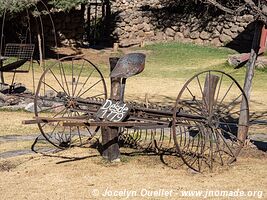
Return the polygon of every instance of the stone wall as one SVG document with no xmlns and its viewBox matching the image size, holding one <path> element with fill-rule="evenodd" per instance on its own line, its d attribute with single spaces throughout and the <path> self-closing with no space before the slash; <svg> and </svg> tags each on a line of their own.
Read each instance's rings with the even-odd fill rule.
<svg viewBox="0 0 267 200">
<path fill-rule="evenodd" d="M 236 48 L 241 45 L 245 45 L 250 46 L 253 35 L 253 16 L 245 14 L 241 16 L 229 16 L 222 13 L 215 13 L 210 14 L 202 11 L 200 8 L 196 9 L 192 8 L 192 12 L 184 11 L 183 8 L 177 9 L 170 9 L 167 3 L 165 6 L 162 0 L 116 0 L 111 2 L 111 11 L 112 15 L 109 20 L 112 34 L 109 40 L 112 42 L 117 41 L 121 47 L 125 47 L 139 44 L 143 41 L 147 42 L 168 41 L 174 41 L 191 42 L 199 44 L 209 44 L 217 46 L 228 46 Z M 88 41 L 84 40 L 86 34 L 85 25 L 85 13 L 83 9 L 73 10 L 67 13 L 61 12 L 57 12 L 52 15 L 55 24 L 57 36 L 59 43 L 66 46 L 81 45 Z M 47 44 L 53 44 L 54 40 L 50 20 L 44 18 L 45 35 Z"/>
<path fill-rule="evenodd" d="M 116 0 L 112 5 L 112 12 L 116 14 L 115 22 L 116 26 L 113 32 L 113 37 L 118 38 L 119 45 L 123 47 L 137 44 L 143 41 L 168 41 L 173 40 L 187 42 L 191 42 L 199 44 L 211 44 L 217 46 L 223 46 L 227 44 L 237 45 L 241 42 L 246 43 L 243 41 L 251 42 L 253 34 L 253 26 L 250 24 L 254 21 L 253 16 L 249 15 L 237 16 L 227 16 L 222 13 L 209 16 L 205 13 L 184 13 L 180 11 L 173 11 L 163 6 L 160 0 L 149 0 L 145 1 L 141 0 L 137 0 L 133 1 L 129 0 Z"/>
<path fill-rule="evenodd" d="M 84 11 L 80 10 L 74 10 L 74 9 L 69 12 L 56 12 L 51 15 L 54 21 L 58 44 L 66 46 L 81 45 L 83 41 L 83 36 L 85 35 L 84 22 Z M 44 26 L 44 32 L 45 40 L 46 44 L 53 45 L 55 41 L 51 21 L 47 15 L 43 20 Z"/>
</svg>

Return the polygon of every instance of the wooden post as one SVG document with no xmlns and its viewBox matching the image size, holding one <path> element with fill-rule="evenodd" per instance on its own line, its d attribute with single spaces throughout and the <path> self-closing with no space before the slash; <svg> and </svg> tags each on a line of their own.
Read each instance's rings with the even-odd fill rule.
<svg viewBox="0 0 267 200">
<path fill-rule="evenodd" d="M 257 59 L 260 47 L 261 29 L 262 31 L 263 23 L 259 21 L 256 21 L 255 29 L 251 51 L 249 60 L 247 66 L 246 76 L 243 91 L 244 89 L 245 94 L 249 103 L 252 86 L 252 82 L 254 75 L 255 68 L 255 64 Z M 246 124 L 248 120 L 248 118 L 246 114 L 246 110 L 245 110 L 247 106 L 244 97 L 243 97 L 241 105 L 240 112 L 239 125 Z M 239 130 L 238 131 L 238 138 L 242 141 L 246 140 L 247 135 L 246 135 L 248 127 L 244 126 L 240 126 Z"/>
<path fill-rule="evenodd" d="M 101 127 L 102 137 L 102 156 L 110 161 L 118 161 L 120 158 L 120 154 L 118 142 L 118 136 L 119 128 L 117 127 L 103 127 L 102 129 Z M 111 78 L 111 92 L 110 99 L 118 101 L 120 97 L 120 85 L 121 79 L 119 78 Z M 118 57 L 112 57 L 114 58 L 110 58 L 110 71 L 112 71 L 116 65 L 116 64 L 119 59 Z"/>
<path fill-rule="evenodd" d="M 207 109 L 210 115 L 213 111 L 214 100 L 216 88 L 219 80 L 219 77 L 215 75 L 209 74 L 207 74 L 205 80 L 203 95 L 204 104 L 206 104 Z"/>
</svg>

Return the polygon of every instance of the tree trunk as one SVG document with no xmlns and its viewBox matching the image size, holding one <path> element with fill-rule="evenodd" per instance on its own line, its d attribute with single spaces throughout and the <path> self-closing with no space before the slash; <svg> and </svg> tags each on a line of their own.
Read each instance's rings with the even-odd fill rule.
<svg viewBox="0 0 267 200">
<path fill-rule="evenodd" d="M 41 35 L 39 24 L 37 23 L 37 19 L 36 21 L 37 35 L 38 45 L 39 55 L 40 63 L 40 67 L 43 68 L 43 52 Z"/>
<path fill-rule="evenodd" d="M 249 103 L 251 92 L 252 86 L 252 82 L 254 75 L 255 68 L 255 64 L 257 59 L 260 47 L 261 29 L 262 31 L 263 23 L 259 21 L 256 21 L 254 34 L 252 46 L 249 60 L 247 64 L 247 68 L 244 86 L 243 89 L 246 95 L 248 101 Z M 241 107 L 241 109 L 239 123 L 241 125 L 246 123 L 248 119 L 246 115 L 246 111 L 244 110 L 246 107 L 246 102 L 244 97 L 242 100 Z M 243 142 L 246 138 L 248 136 L 246 135 L 247 131 L 247 127 L 241 126 L 239 131 L 238 132 L 238 139 L 242 140 Z"/>
</svg>

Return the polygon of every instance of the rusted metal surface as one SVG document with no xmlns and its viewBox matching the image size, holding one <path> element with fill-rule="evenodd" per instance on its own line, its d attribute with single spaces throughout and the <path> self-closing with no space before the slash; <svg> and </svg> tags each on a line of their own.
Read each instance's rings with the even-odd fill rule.
<svg viewBox="0 0 267 200">
<path fill-rule="evenodd" d="M 47 140 L 54 145 L 60 148 L 68 148 L 72 146 L 79 146 L 88 144 L 88 140 L 92 139 L 100 129 L 102 136 L 102 156 L 110 160 L 114 160 L 120 158 L 119 145 L 121 145 L 161 154 L 165 152 L 176 154 L 182 162 L 195 171 L 201 171 L 212 168 L 217 164 L 222 165 L 233 162 L 238 155 L 243 145 L 244 141 L 238 139 L 236 135 L 241 130 L 243 131 L 248 129 L 248 102 L 240 111 L 240 103 L 245 95 L 239 84 L 230 76 L 222 72 L 214 70 L 202 72 L 194 76 L 185 83 L 180 92 L 173 107 L 149 104 L 144 105 L 140 103 L 123 101 L 125 82 L 127 78 L 138 73 L 144 69 L 144 64 L 145 56 L 142 54 L 129 54 L 121 59 L 115 58 L 111 61 L 115 67 L 111 74 L 111 96 L 109 101 L 106 94 L 105 84 L 103 90 L 105 95 L 105 99 L 94 96 L 83 97 L 73 95 L 67 94 L 68 88 L 62 86 L 61 81 L 65 84 L 69 83 L 59 76 L 58 81 L 60 90 L 53 100 L 68 112 L 67 116 L 59 111 L 54 113 L 54 116 L 50 117 L 40 114 L 45 113 L 49 110 L 45 110 L 38 111 L 37 106 L 40 100 L 45 101 L 49 100 L 44 96 L 42 97 L 38 92 L 45 81 L 43 75 L 39 84 L 35 100 L 36 117 L 32 120 L 27 120 L 23 122 L 26 124 L 32 124 L 37 123 L 42 133 Z M 124 109 L 127 104 L 127 111 L 123 117 L 117 120 L 113 120 L 105 115 L 106 107 L 112 106 L 108 113 L 118 112 Z M 238 122 L 239 116 L 241 112 L 246 114 L 246 122 L 242 124 Z M 104 79 L 101 73 L 93 64 L 93 71 L 97 71 L 100 80 Z M 44 131 L 47 126 L 49 131 Z M 47 82 L 46 87 L 51 86 Z M 124 67 L 121 63 L 126 63 Z M 51 68 L 46 71 L 51 72 Z M 82 84 L 83 88 L 88 88 Z M 107 102 L 112 102 L 107 106 Z"/>
<path fill-rule="evenodd" d="M 145 54 L 139 53 L 130 53 L 119 59 L 115 67 L 112 71 L 110 75 L 111 78 L 128 78 L 132 76 L 136 75 L 140 73 L 144 70 L 145 64 L 145 58 L 146 58 Z"/>
</svg>

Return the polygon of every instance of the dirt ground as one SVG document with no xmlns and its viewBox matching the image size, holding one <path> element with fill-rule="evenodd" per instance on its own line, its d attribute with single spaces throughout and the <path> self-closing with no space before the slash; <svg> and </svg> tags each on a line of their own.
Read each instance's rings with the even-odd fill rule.
<svg viewBox="0 0 267 200">
<path fill-rule="evenodd" d="M 223 168 L 214 172 L 199 174 L 194 173 L 185 167 L 174 169 L 163 164 L 158 156 L 122 156 L 122 162 L 118 163 L 106 163 L 95 150 L 76 148 L 48 156 L 36 155 L 5 159 L 0 160 L 0 189 L 1 199 L 102 199 L 202 199 L 199 197 L 182 197 L 182 191 L 246 191 L 257 191 L 256 196 L 252 197 L 235 197 L 230 199 L 266 199 L 267 172 L 266 167 L 267 163 L 266 154 L 255 152 L 244 153 L 233 166 Z M 159 189 L 171 192 L 169 196 L 149 196 L 143 191 L 158 191 Z M 136 195 L 119 197 L 115 196 L 115 191 L 125 191 L 136 191 Z M 109 197 L 104 196 L 106 190 L 114 192 L 114 195 Z M 206 198 L 209 199 L 229 199 L 228 197 L 215 197 Z"/>
</svg>

